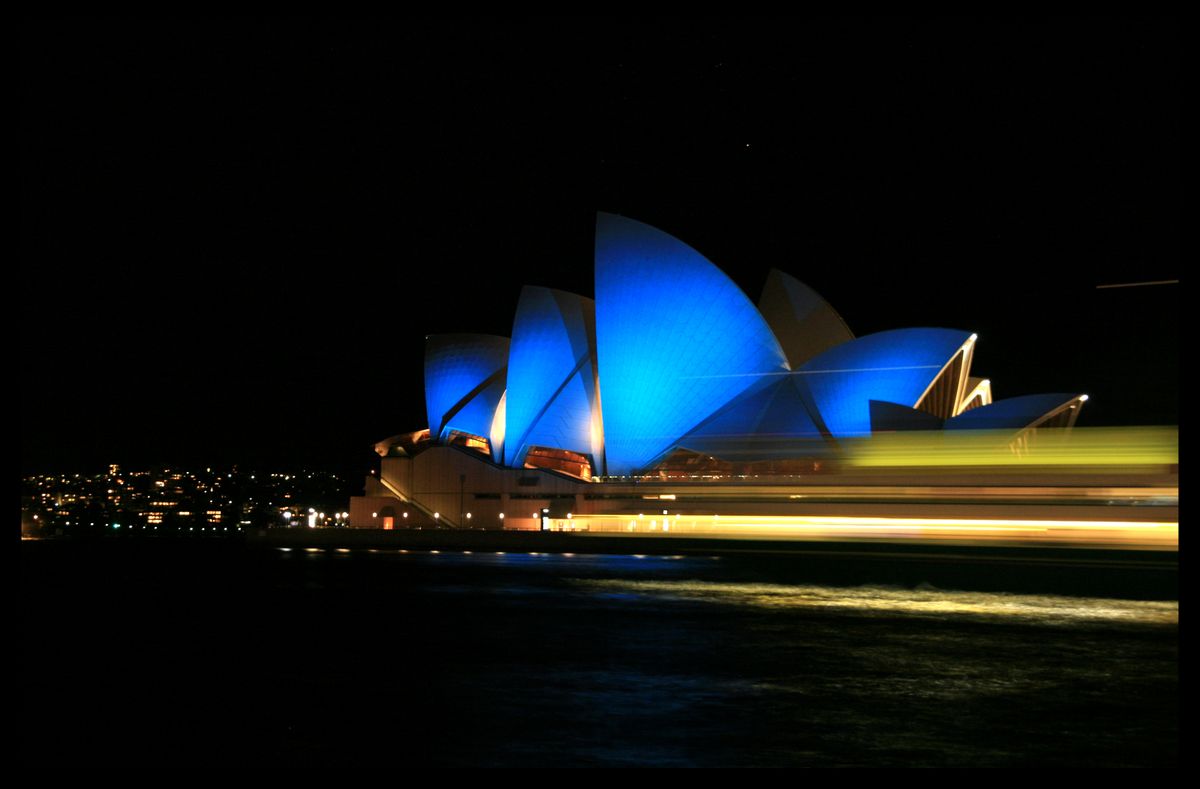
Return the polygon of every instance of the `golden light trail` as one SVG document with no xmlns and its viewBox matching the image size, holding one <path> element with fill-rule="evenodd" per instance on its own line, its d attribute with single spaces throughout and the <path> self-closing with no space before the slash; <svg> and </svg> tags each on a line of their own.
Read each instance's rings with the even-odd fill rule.
<svg viewBox="0 0 1200 789">
<path fill-rule="evenodd" d="M 626 513 L 576 516 L 568 527 L 565 521 L 552 521 L 552 527 L 589 534 L 623 534 L 684 537 L 692 536 L 740 538 L 780 538 L 806 540 L 858 540 L 900 542 L 943 542 L 972 545 L 1030 543 L 1076 547 L 1116 547 L 1129 549 L 1178 550 L 1178 521 L 1087 520 L 1023 518 L 969 518 L 826 516 L 771 516 L 725 515 L 719 519 L 712 516 L 684 515 L 672 524 L 669 532 L 661 531 L 657 520 L 632 519 Z"/>
</svg>

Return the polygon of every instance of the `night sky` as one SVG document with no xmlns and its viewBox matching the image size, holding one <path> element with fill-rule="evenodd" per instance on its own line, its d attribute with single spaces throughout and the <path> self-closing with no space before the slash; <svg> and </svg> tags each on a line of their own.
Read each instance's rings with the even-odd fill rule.
<svg viewBox="0 0 1200 789">
<path fill-rule="evenodd" d="M 521 284 L 547 285 L 591 296 L 595 212 L 616 212 L 656 226 L 688 242 L 724 270 L 756 301 L 769 267 L 792 273 L 830 300 L 857 335 L 907 326 L 946 326 L 979 333 L 974 372 L 992 379 L 997 398 L 1040 392 L 1090 393 L 1079 425 L 1176 423 L 1178 410 L 1178 285 L 1098 290 L 1096 285 L 1179 278 L 1179 46 L 1176 22 L 1151 20 L 554 20 L 506 18 L 498 21 L 45 22 L 22 25 L 20 81 L 21 259 L 20 367 L 22 471 L 97 471 L 109 462 L 366 468 L 373 440 L 424 426 L 423 335 L 459 331 L 508 335 Z"/>
</svg>

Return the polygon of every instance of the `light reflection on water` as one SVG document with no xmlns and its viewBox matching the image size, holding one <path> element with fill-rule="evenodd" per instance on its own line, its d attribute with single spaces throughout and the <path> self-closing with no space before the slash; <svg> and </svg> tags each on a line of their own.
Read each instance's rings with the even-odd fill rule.
<svg viewBox="0 0 1200 789">
<path fill-rule="evenodd" d="M 571 583 L 606 596 L 637 597 L 773 609 L 824 610 L 844 614 L 955 617 L 1016 620 L 1026 624 L 1113 624 L 1178 625 L 1178 601 L 1145 601 L 941 590 L 929 588 L 908 589 L 875 586 L 839 587 L 683 580 L 577 579 Z"/>
<path fill-rule="evenodd" d="M 263 766 L 355 763 L 475 766 L 1175 766 L 1178 752 L 1178 604 L 1080 596 L 959 591 L 911 584 L 922 578 L 950 587 L 925 564 L 896 584 L 874 572 L 843 583 L 793 570 L 789 563 L 738 558 L 476 553 L 296 549 L 227 560 L 216 574 L 207 556 L 112 554 L 102 563 L 82 550 L 68 573 L 51 562 L 35 566 L 22 590 L 34 632 L 30 664 L 44 667 L 26 710 L 43 711 L 30 731 L 50 731 L 65 711 L 97 734 L 106 755 L 141 758 L 179 748 L 176 722 L 188 717 L 193 762 L 217 753 Z M 115 645 L 93 657 L 116 680 L 100 684 L 77 670 L 77 633 Z M 109 587 L 120 578 L 120 616 L 113 616 Z M 111 711 L 124 705 L 128 727 L 112 727 Z M 373 668 L 347 662 L 347 655 L 372 656 Z M 1006 564 L 995 571 L 1001 582 L 1020 577 Z M 212 596 L 228 584 L 227 605 L 213 606 Z M 275 667 L 266 676 L 244 665 Z"/>
<path fill-rule="evenodd" d="M 470 551 L 444 552 L 436 550 L 410 551 L 406 549 L 392 550 L 371 549 L 369 553 L 384 555 L 392 559 L 403 559 L 417 563 L 437 562 L 439 566 L 481 567 L 486 566 L 518 570 L 537 568 L 555 572 L 571 573 L 583 570 L 613 573 L 637 572 L 641 574 L 669 569 L 674 572 L 680 572 L 685 565 L 697 567 L 721 561 L 717 556 L 652 555 L 644 554 L 612 554 L 540 552 L 514 552 L 496 551 L 488 553 L 474 553 Z"/>
<path fill-rule="evenodd" d="M 424 587 L 430 592 L 468 595 L 483 593 L 491 596 L 548 597 L 563 602 L 563 586 L 544 583 L 547 578 L 559 578 L 577 597 L 609 601 L 641 601 L 645 603 L 732 606 L 768 610 L 867 616 L 877 615 L 1006 622 L 1035 625 L 1083 625 L 1178 626 L 1178 602 L 1174 600 L 1134 600 L 1049 594 L 1030 594 L 943 589 L 927 584 L 913 587 L 873 584 L 847 585 L 753 582 L 712 578 L 711 569 L 721 563 L 718 556 L 554 553 L 550 552 L 484 553 L 369 549 L 369 553 L 429 566 L 473 568 L 487 567 L 518 573 L 503 581 L 486 583 L 435 582 Z M 309 554 L 309 558 L 323 558 L 324 552 Z"/>
</svg>

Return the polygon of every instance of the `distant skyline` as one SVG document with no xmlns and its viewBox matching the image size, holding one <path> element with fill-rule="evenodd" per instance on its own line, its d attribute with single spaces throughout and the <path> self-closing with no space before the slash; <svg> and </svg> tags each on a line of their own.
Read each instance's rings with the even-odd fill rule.
<svg viewBox="0 0 1200 789">
<path fill-rule="evenodd" d="M 1178 416 L 1178 284 L 1100 287 L 1179 279 L 1179 49 L 1176 23 L 1142 18 L 1021 23 L 911 20 L 403 21 L 367 25 L 306 21 L 167 23 L 70 21 L 23 23 L 21 38 L 21 324 L 22 472 L 82 470 L 112 464 L 229 463 L 365 468 L 373 440 L 424 426 L 422 351 L 425 334 L 462 330 L 508 335 L 521 285 L 536 283 L 591 296 L 595 212 L 616 212 L 661 228 L 698 249 L 756 300 L 770 267 L 780 268 L 812 286 L 838 310 L 856 335 L 921 324 L 978 332 L 974 371 L 994 380 L 996 396 L 1078 390 L 1092 396 L 1078 424 L 1176 423 Z"/>
</svg>

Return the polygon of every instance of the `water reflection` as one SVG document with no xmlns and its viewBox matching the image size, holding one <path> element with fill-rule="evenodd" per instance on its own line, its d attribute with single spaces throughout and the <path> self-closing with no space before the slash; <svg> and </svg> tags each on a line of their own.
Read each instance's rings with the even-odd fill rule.
<svg viewBox="0 0 1200 789">
<path fill-rule="evenodd" d="M 864 586 L 847 588 L 807 585 L 721 582 L 694 580 L 577 579 L 574 584 L 604 597 L 645 598 L 774 609 L 825 610 L 843 614 L 919 616 L 1017 620 L 1025 624 L 1119 624 L 1178 625 L 1178 601 L 1146 601 L 942 590 L 930 588 L 906 589 L 892 587 Z"/>
</svg>

